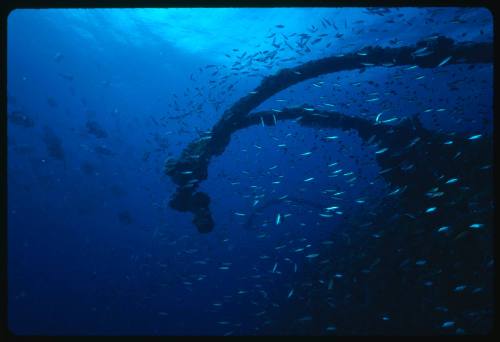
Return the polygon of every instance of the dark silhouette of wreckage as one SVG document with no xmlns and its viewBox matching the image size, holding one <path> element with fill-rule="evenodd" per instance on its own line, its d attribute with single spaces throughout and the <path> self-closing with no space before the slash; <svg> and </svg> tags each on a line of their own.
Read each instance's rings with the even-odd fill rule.
<svg viewBox="0 0 500 342">
<path fill-rule="evenodd" d="M 242 98 L 226 111 L 207 136 L 203 136 L 190 143 L 183 151 L 178 159 L 171 159 L 166 162 L 165 171 L 178 187 L 169 204 L 175 210 L 194 213 L 193 222 L 201 233 L 207 233 L 213 230 L 214 222 L 209 208 L 210 198 L 206 193 L 196 191 L 197 187 L 208 175 L 208 166 L 212 157 L 223 153 L 235 131 L 254 125 L 262 124 L 270 126 L 275 124 L 272 110 L 249 114 L 257 106 L 278 92 L 298 83 L 324 74 L 366 68 L 366 64 L 385 67 L 416 65 L 422 68 L 436 68 L 447 58 L 451 56 L 447 64 L 468 64 L 493 63 L 493 43 L 455 42 L 444 35 L 419 41 L 416 45 L 395 48 L 371 47 L 340 56 L 334 56 L 308 62 L 293 68 L 282 69 L 277 74 L 264 78 L 255 91 Z M 484 138 L 470 141 L 465 135 L 434 132 L 424 128 L 416 115 L 403 119 L 396 125 L 389 125 L 332 111 L 306 110 L 306 105 L 299 108 L 286 108 L 276 115 L 276 120 L 295 120 L 300 125 L 310 127 L 336 128 L 346 130 L 355 130 L 364 141 L 376 141 L 381 148 L 388 148 L 388 152 L 377 154 L 376 159 L 380 166 L 385 171 L 382 175 L 389 184 L 399 190 L 398 201 L 401 212 L 412 213 L 425 211 L 426 190 L 443 184 L 443 175 L 455 174 L 462 183 L 473 189 L 469 197 L 456 189 L 455 210 L 463 210 L 472 196 L 481 197 L 486 200 L 491 197 L 492 176 L 491 172 L 492 150 L 492 139 Z M 414 51 L 425 47 L 432 53 L 416 58 Z M 405 171 L 400 166 L 402 162 L 415 164 L 412 172 Z M 450 146 L 443 144 L 451 138 L 454 143 Z M 479 213 L 471 210 L 471 216 Z M 441 200 L 436 197 L 436 204 Z"/>
</svg>

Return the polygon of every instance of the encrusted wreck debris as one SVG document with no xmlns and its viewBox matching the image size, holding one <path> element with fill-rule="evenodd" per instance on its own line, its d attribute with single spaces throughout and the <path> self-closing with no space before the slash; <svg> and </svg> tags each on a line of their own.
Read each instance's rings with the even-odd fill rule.
<svg viewBox="0 0 500 342">
<path fill-rule="evenodd" d="M 430 131 L 422 127 L 417 116 L 401 120 L 398 125 L 388 125 L 357 117 L 351 117 L 337 112 L 314 110 L 306 110 L 307 105 L 300 108 L 286 108 L 273 118 L 273 112 L 248 113 L 275 94 L 295 84 L 320 75 L 375 66 L 387 67 L 413 65 L 423 68 L 434 68 L 449 64 L 465 63 L 469 64 L 493 63 L 493 48 L 491 43 L 457 43 L 448 37 L 437 36 L 417 42 L 417 45 L 396 48 L 368 47 L 357 52 L 315 60 L 290 69 L 283 69 L 273 76 L 266 77 L 254 91 L 242 98 L 226 111 L 208 135 L 191 142 L 184 150 L 179 158 L 167 161 L 165 171 L 179 187 L 170 202 L 170 206 L 176 210 L 192 212 L 194 216 L 193 222 L 202 234 L 213 230 L 214 224 L 209 207 L 210 197 L 205 193 L 196 191 L 199 183 L 207 178 L 209 162 L 213 156 L 222 154 L 229 142 L 232 134 L 238 130 L 257 124 L 274 125 L 275 121 L 296 119 L 297 123 L 303 126 L 355 130 L 365 142 L 373 136 L 385 152 L 376 155 L 377 161 L 383 170 L 389 170 L 382 175 L 389 184 L 400 191 L 399 204 L 401 210 L 423 210 L 425 190 L 434 188 L 452 171 L 479 196 L 491 198 L 492 169 L 487 167 L 492 159 L 492 139 L 470 139 L 466 136 L 453 135 L 453 146 L 444 145 L 451 136 Z M 399 167 L 402 162 L 414 164 L 413 172 L 407 173 Z M 420 56 L 414 53 L 424 48 L 430 53 Z M 468 195 L 459 194 L 464 202 Z"/>
</svg>

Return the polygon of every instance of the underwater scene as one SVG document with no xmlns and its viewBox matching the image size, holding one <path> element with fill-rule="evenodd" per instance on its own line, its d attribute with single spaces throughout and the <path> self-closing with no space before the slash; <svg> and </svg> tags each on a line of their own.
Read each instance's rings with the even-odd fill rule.
<svg viewBox="0 0 500 342">
<path fill-rule="evenodd" d="M 15 9 L 7 18 L 7 286 L 8 329 L 16 335 L 459 335 L 491 334 L 494 320 L 493 193 L 493 16 L 487 8 L 435 7 L 249 8 L 127 8 Z"/>
</svg>

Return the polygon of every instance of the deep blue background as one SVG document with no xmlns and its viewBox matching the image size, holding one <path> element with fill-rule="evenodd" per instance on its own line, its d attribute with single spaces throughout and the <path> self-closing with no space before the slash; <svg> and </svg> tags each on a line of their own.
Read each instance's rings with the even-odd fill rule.
<svg viewBox="0 0 500 342">
<path fill-rule="evenodd" d="M 368 45 L 403 46 L 437 33 L 462 41 L 492 41 L 492 18 L 487 9 L 392 9 L 383 15 L 371 14 L 364 9 L 284 9 L 75 10 L 15 10 L 8 19 L 8 111 L 20 111 L 34 120 L 33 128 L 8 122 L 8 327 L 18 334 L 258 334 L 265 326 L 268 333 L 281 333 L 274 320 L 288 312 L 296 313 L 290 325 L 311 314 L 294 299 L 308 294 L 288 291 L 312 280 L 308 271 L 325 258 L 305 258 L 308 254 L 319 253 L 325 240 L 335 240 L 350 219 L 370 213 L 389 190 L 373 157 L 378 146 L 364 146 L 356 133 L 302 128 L 292 122 L 280 122 L 274 127 L 255 126 L 235 133 L 226 151 L 210 163 L 209 176 L 200 189 L 212 194 L 211 208 L 216 225 L 213 233 L 201 236 L 191 222 L 192 216 L 171 210 L 166 204 L 176 187 L 162 172 L 165 159 L 178 156 L 184 147 L 216 122 L 225 109 L 257 86 L 260 80 L 278 70 L 313 59 L 357 50 Z M 492 127 L 492 65 L 479 65 L 469 71 L 462 65 L 446 65 L 438 69 L 370 68 L 322 76 L 292 87 L 272 97 L 255 110 L 306 104 L 328 110 L 327 102 L 341 113 L 373 119 L 383 110 L 381 119 L 400 118 L 419 113 L 426 127 L 436 130 L 489 134 Z M 283 32 L 294 47 L 300 33 L 329 34 L 302 56 L 287 48 L 278 52 L 276 59 L 296 58 L 290 61 L 254 62 L 240 71 L 231 70 L 240 55 L 273 49 L 273 38 L 284 43 Z M 330 218 L 319 217 L 317 209 L 298 205 L 271 206 L 255 219 L 251 230 L 243 226 L 257 198 L 261 203 L 286 195 L 312 200 L 326 207 L 338 205 L 343 213 Z M 45 125 L 61 140 L 65 160 L 52 158 L 43 139 Z M 95 120 L 109 135 L 103 139 L 89 133 L 86 127 L 87 120 Z M 103 146 L 115 153 L 110 156 L 95 153 L 95 146 Z M 345 191 L 336 200 L 323 190 Z M 293 214 L 275 226 L 276 214 Z M 89 174 L 81 169 L 84 161 L 94 165 Z M 119 219 L 122 212 L 128 212 L 130 223 Z M 338 29 L 321 23 L 327 17 Z M 323 137 L 337 135 L 339 139 L 326 142 Z M 320 279 L 326 288 L 330 279 Z M 373 103 L 365 100 L 380 97 Z"/>
</svg>

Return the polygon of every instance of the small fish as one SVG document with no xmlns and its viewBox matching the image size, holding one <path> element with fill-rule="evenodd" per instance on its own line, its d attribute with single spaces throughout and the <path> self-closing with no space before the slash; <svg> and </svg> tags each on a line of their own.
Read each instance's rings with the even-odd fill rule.
<svg viewBox="0 0 500 342">
<path fill-rule="evenodd" d="M 447 182 L 446 180 L 446 184 L 452 184 L 457 182 L 458 180 L 458 178 L 453 178 L 449 179 Z"/>
<path fill-rule="evenodd" d="M 280 213 L 278 213 L 276 219 L 275 224 L 278 225 L 279 225 L 281 221 L 281 217 Z"/>
<path fill-rule="evenodd" d="M 448 56 L 450 57 L 447 57 L 442 61 L 439 63 L 437 67 L 440 67 L 444 65 L 448 62 L 449 62 L 452 57 L 453 56 Z"/>
<path fill-rule="evenodd" d="M 449 227 L 447 226 L 443 226 L 439 228 L 438 228 L 437 232 L 440 233 L 448 232 L 449 231 Z"/>
<path fill-rule="evenodd" d="M 436 211 L 437 208 L 435 207 L 431 207 L 425 210 L 427 211 L 424 212 L 428 213 L 431 213 L 435 211 Z"/>
<path fill-rule="evenodd" d="M 329 136 L 324 139 L 331 140 L 338 139 L 338 136 Z"/>
<path fill-rule="evenodd" d="M 314 180 L 314 177 L 312 177 L 305 179 L 304 182 L 308 182 Z"/>
<path fill-rule="evenodd" d="M 298 264 L 294 263 L 294 271 L 296 274 L 297 270 L 297 265 Z"/>
<path fill-rule="evenodd" d="M 460 286 L 456 286 L 454 289 L 454 292 L 460 292 L 466 289 L 467 286 L 465 285 L 458 285 Z"/>
<path fill-rule="evenodd" d="M 312 253 L 314 254 L 310 254 L 305 257 L 310 259 L 318 257 L 320 255 L 317 253 Z"/>
<path fill-rule="evenodd" d="M 473 229 L 478 229 L 483 227 L 485 225 L 480 223 L 479 223 L 475 223 L 468 226 Z"/>
<path fill-rule="evenodd" d="M 272 268 L 272 273 L 275 273 L 276 270 L 278 265 L 279 264 L 275 263 L 273 269 Z"/>
<path fill-rule="evenodd" d="M 237 212 L 234 212 L 235 215 L 240 216 L 246 216 L 246 214 Z"/>
<path fill-rule="evenodd" d="M 418 67 L 418 65 L 413 65 L 411 66 L 403 69 L 406 70 L 410 70 L 414 69 Z"/>
<path fill-rule="evenodd" d="M 334 216 L 330 214 L 326 214 L 320 213 L 319 215 L 326 218 L 330 218 Z"/>
<path fill-rule="evenodd" d="M 478 134 L 476 135 L 471 136 L 467 139 L 470 140 L 476 140 L 482 137 L 482 134 Z"/>
<path fill-rule="evenodd" d="M 294 289 L 290 289 L 292 290 L 288 293 L 288 297 L 286 298 L 289 298 L 293 295 Z"/>
<path fill-rule="evenodd" d="M 299 155 L 303 156 L 307 156 L 312 154 L 312 152 L 305 152 Z"/>
<path fill-rule="evenodd" d="M 421 48 L 413 52 L 413 54 L 417 55 L 426 51 L 427 49 L 427 47 L 422 47 L 424 48 Z"/>
<path fill-rule="evenodd" d="M 444 328 L 449 328 L 454 326 L 455 324 L 455 322 L 451 321 L 447 321 L 443 323 L 441 327 Z"/>
<path fill-rule="evenodd" d="M 285 26 L 281 24 L 279 24 L 274 26 L 277 28 L 284 28 Z"/>
<path fill-rule="evenodd" d="M 423 57 L 433 54 L 433 51 L 429 50 L 430 51 L 425 51 L 418 53 L 414 52 L 412 55 L 415 57 Z"/>
<path fill-rule="evenodd" d="M 392 122 L 398 120 L 398 119 L 397 117 L 393 117 L 395 118 L 391 118 L 386 120 L 380 121 L 383 123 L 387 123 Z"/>
<path fill-rule="evenodd" d="M 260 120 L 263 127 L 265 126 L 264 123 L 263 119 L 264 118 L 260 117 Z"/>
<path fill-rule="evenodd" d="M 389 149 L 387 148 L 383 148 L 375 152 L 375 154 L 381 154 L 387 151 Z"/>
</svg>

